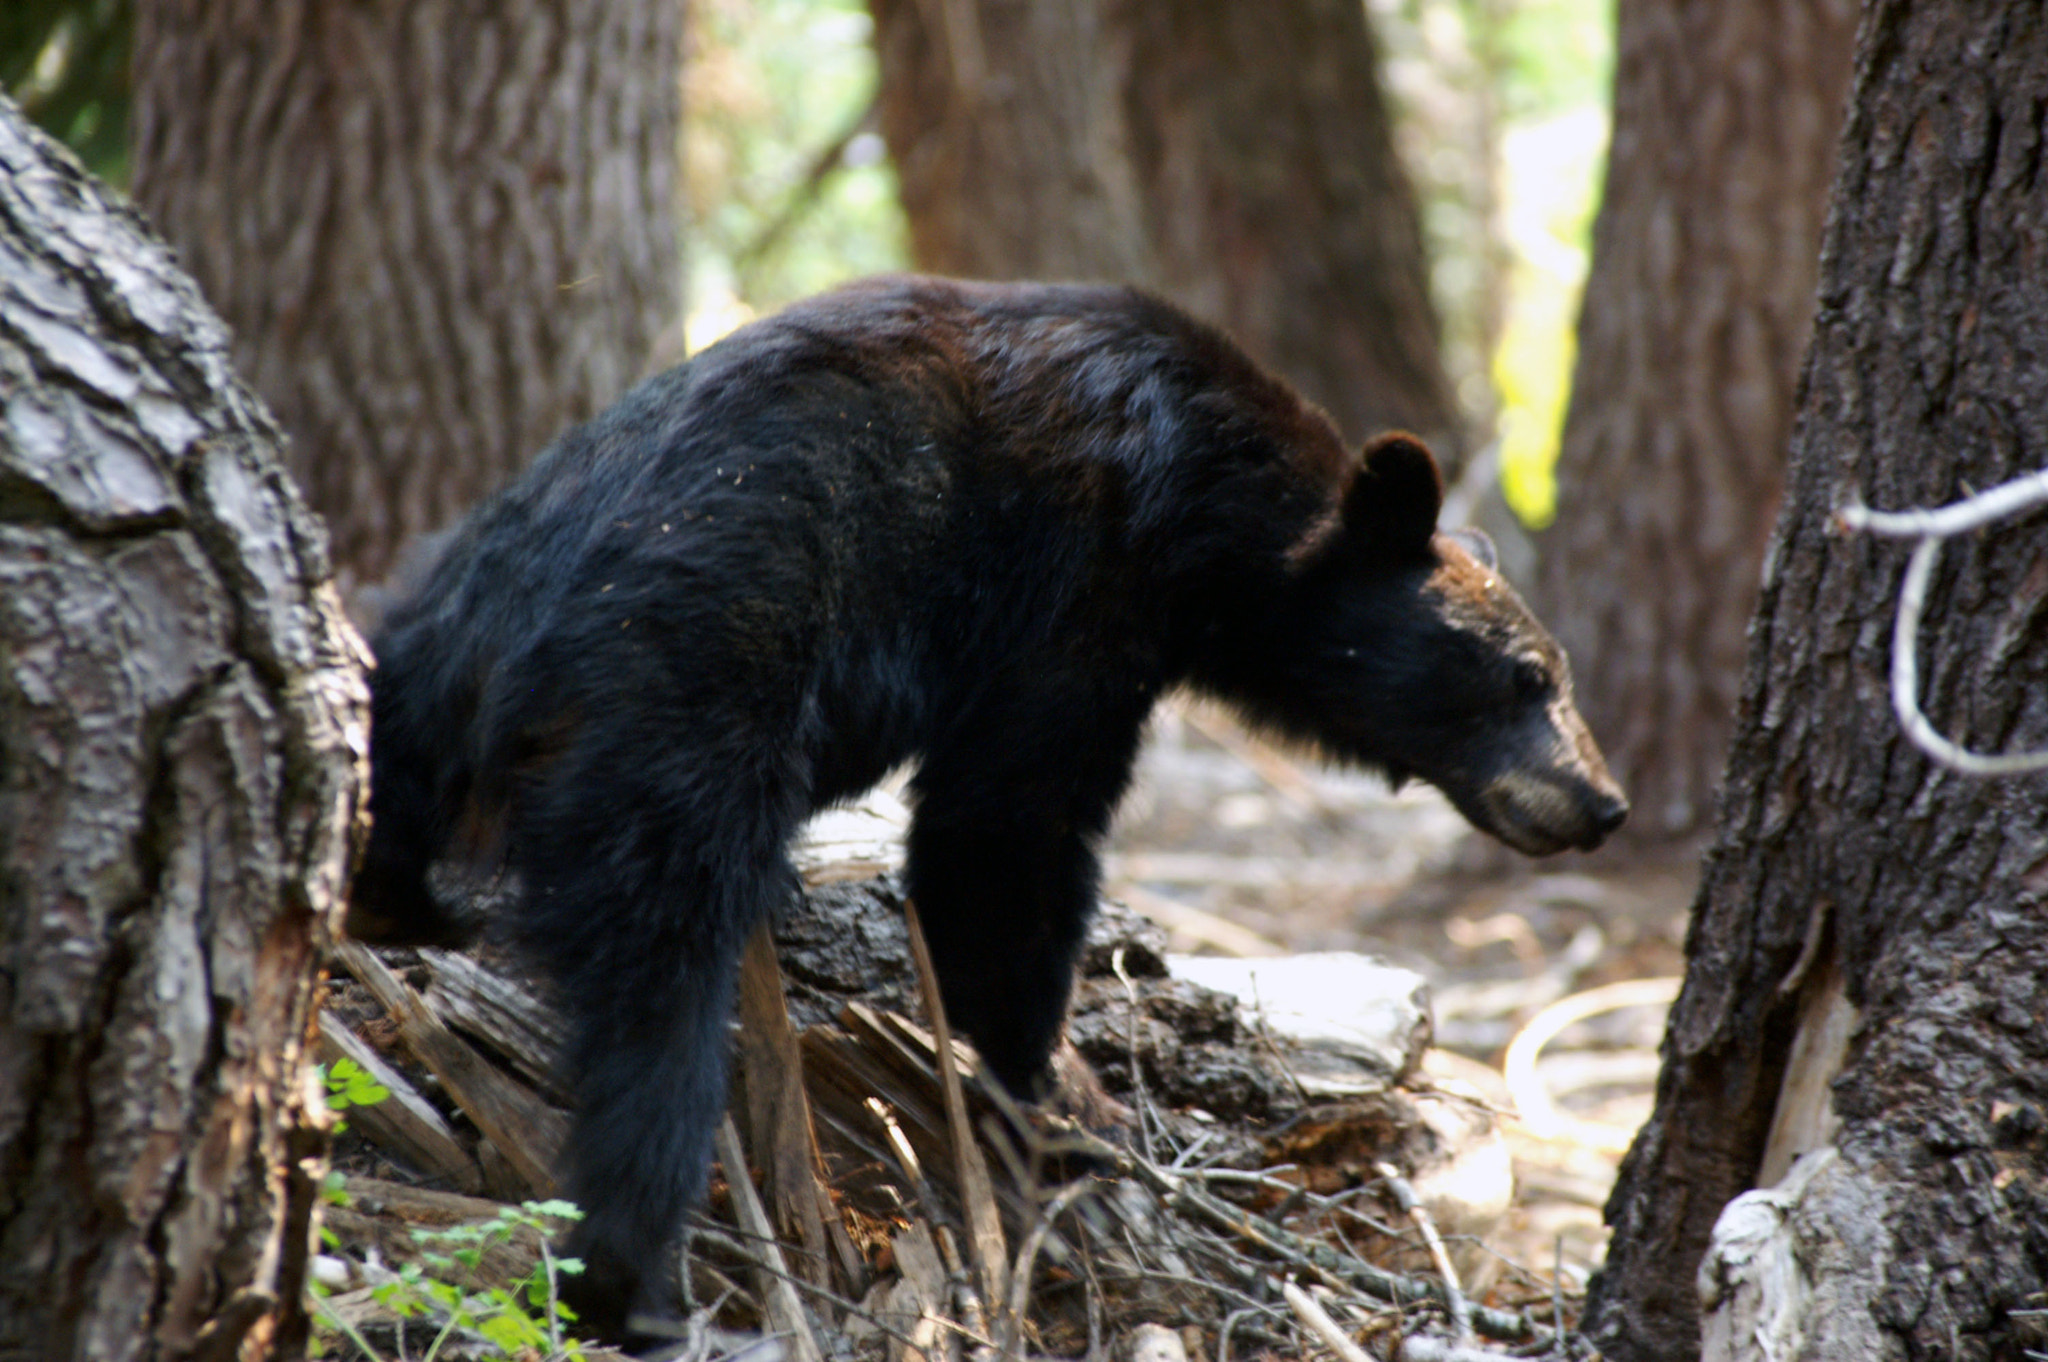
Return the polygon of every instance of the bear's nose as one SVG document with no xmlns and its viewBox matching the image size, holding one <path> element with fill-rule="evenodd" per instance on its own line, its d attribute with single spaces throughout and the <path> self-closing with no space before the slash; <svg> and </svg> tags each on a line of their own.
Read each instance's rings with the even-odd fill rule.
<svg viewBox="0 0 2048 1362">
<path fill-rule="evenodd" d="M 1626 798 L 1617 794 L 1611 796 L 1602 794 L 1591 811 L 1592 820 L 1598 831 L 1598 840 L 1603 840 L 1614 832 L 1626 821 L 1630 808 Z"/>
</svg>

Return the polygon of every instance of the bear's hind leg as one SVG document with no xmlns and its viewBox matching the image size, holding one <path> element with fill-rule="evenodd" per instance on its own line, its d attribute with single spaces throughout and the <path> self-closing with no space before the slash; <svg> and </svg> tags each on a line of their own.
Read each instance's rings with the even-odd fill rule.
<svg viewBox="0 0 2048 1362">
<path fill-rule="evenodd" d="M 782 846 L 793 817 L 770 795 L 747 800 L 731 779 L 687 791 L 636 788 L 643 762 L 604 761 L 605 783 L 565 779 L 548 796 L 566 799 L 561 818 L 527 817 L 528 841 L 514 849 L 526 885 L 514 926 L 520 947 L 554 977 L 572 1031 L 561 1065 L 578 1104 L 563 1161 L 565 1194 L 585 1212 L 565 1248 L 586 1263 L 583 1275 L 565 1279 L 564 1295 L 588 1331 L 602 1338 L 623 1339 L 634 1311 L 666 1312 L 673 1303 L 671 1271 L 684 1217 L 701 1196 L 716 1127 L 726 1107 L 728 1033 L 740 957 L 749 934 L 779 909 L 795 886 Z M 734 765 L 705 762 L 703 769 L 731 774 Z"/>
</svg>

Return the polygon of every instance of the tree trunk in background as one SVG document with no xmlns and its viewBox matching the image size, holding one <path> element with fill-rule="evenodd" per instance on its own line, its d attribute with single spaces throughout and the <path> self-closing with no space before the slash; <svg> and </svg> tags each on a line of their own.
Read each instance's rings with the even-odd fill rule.
<svg viewBox="0 0 2048 1362">
<path fill-rule="evenodd" d="M 227 335 L 160 242 L 0 99 L 0 1359 L 249 1358 L 302 1352 L 304 1280 L 323 1143 L 303 1054 L 317 963 L 334 936 L 365 780 L 366 699 L 361 654 L 328 576 L 323 534 L 280 469 L 281 434 L 230 370 Z"/>
<path fill-rule="evenodd" d="M 1579 353 L 1558 467 L 1558 522 L 1540 538 L 1535 603 L 1575 662 L 1579 704 L 1635 806 L 1619 844 L 1641 846 L 1708 830 L 1742 672 L 1744 637 L 1779 496 L 1794 407 L 1795 376 L 1809 326 L 1826 194 L 1833 169 L 1858 7 L 1854 0 L 1621 0 L 1613 139 L 1579 330 Z"/>
<path fill-rule="evenodd" d="M 2048 88 L 2048 24 L 2033 5 L 1876 0 L 1859 35 L 1855 102 L 1843 139 L 1783 513 L 1762 592 L 1716 838 L 1693 915 L 1687 983 L 1670 1017 L 1655 1111 L 1627 1158 L 1607 1212 L 1615 1237 L 1587 1310 L 1590 1336 L 1613 1362 L 1695 1357 L 1701 1345 L 1695 1275 L 1716 1217 L 1735 1195 L 1775 1180 L 1795 1153 L 1831 1144 L 1840 1156 L 1801 1190 L 1786 1281 L 1850 1287 L 1832 1313 L 1794 1299 L 1803 1334 L 1777 1334 L 1777 1359 L 2016 1358 L 2043 1345 L 2043 1324 L 2011 1313 L 2042 1305 L 2048 1265 L 2048 775 L 1979 779 L 1937 768 L 1905 740 L 1887 702 L 1889 628 L 1909 546 L 1837 530 L 1834 508 L 1855 498 L 1884 509 L 1937 505 L 2048 464 L 2048 322 L 2040 260 L 2048 232 L 2041 91 Z M 1939 728 L 1967 746 L 1990 751 L 2048 747 L 2048 519 L 2040 513 L 1951 542 L 1934 579 L 1920 647 L 1923 703 Z"/>
<path fill-rule="evenodd" d="M 134 191 L 234 331 L 237 365 L 283 419 L 292 439 L 291 468 L 330 527 L 345 583 L 382 578 L 406 539 L 445 525 L 519 468 L 559 429 L 610 402 L 643 372 L 658 334 L 680 319 L 675 194 L 681 0 L 364 0 L 137 0 Z"/>
<path fill-rule="evenodd" d="M 1448 461 L 1459 454 L 1463 425 L 1441 360 L 1414 195 L 1394 153 L 1372 38 L 1359 0 L 1290 0 L 1258 5 L 1185 0 L 1057 0 L 1021 6 L 981 0 L 871 0 L 881 65 L 881 123 L 899 173 L 917 266 L 934 272 L 986 278 L 1100 279 L 1144 284 L 1220 325 L 1328 410 L 1352 442 L 1394 425 L 1431 438 Z"/>
</svg>

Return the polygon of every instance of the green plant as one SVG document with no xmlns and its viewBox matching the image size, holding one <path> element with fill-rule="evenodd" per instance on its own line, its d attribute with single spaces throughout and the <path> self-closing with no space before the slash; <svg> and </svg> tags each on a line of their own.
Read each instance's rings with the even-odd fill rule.
<svg viewBox="0 0 2048 1362">
<path fill-rule="evenodd" d="M 561 1325 L 574 1322 L 574 1313 L 559 1300 L 559 1277 L 583 1271 L 581 1260 L 555 1257 L 547 1241 L 562 1224 L 583 1218 L 580 1209 L 567 1201 L 549 1200 L 502 1207 L 492 1220 L 436 1230 L 415 1229 L 412 1236 L 425 1247 L 423 1262 L 401 1266 L 396 1279 L 372 1290 L 373 1299 L 403 1319 L 435 1313 L 446 1317 L 423 1362 L 431 1362 L 457 1328 L 465 1328 L 489 1341 L 505 1359 L 519 1359 L 537 1354 L 581 1360 L 581 1347 L 563 1341 Z M 391 1090 L 357 1063 L 344 1057 L 317 1068 L 331 1111 L 374 1104 L 389 1098 Z M 538 1236 L 540 1259 L 530 1272 L 503 1286 L 470 1287 L 488 1249 L 528 1230 Z M 314 1313 L 374 1362 L 379 1358 L 360 1333 L 326 1306 L 326 1289 L 312 1286 Z M 341 1174 L 331 1171 L 323 1181 L 322 1197 L 332 1205 L 349 1204 Z M 332 1233 L 322 1226 L 322 1236 L 329 1248 L 336 1245 Z"/>
<path fill-rule="evenodd" d="M 559 1277 L 582 1272 L 581 1260 L 554 1257 L 547 1240 L 562 1224 L 582 1218 L 582 1212 L 568 1201 L 548 1200 L 503 1207 L 492 1220 L 438 1230 L 413 1230 L 414 1238 L 428 1248 L 421 1263 L 405 1264 L 396 1280 L 374 1290 L 373 1298 L 404 1319 L 435 1312 L 447 1318 L 422 1362 L 431 1362 L 457 1327 L 467 1329 L 487 1339 L 508 1359 L 535 1353 L 581 1359 L 581 1348 L 562 1339 L 562 1324 L 574 1322 L 574 1313 L 559 1300 Z M 488 1248 L 529 1230 L 539 1237 L 540 1261 L 525 1275 L 505 1285 L 474 1288 L 459 1283 L 473 1280 Z"/>
<path fill-rule="evenodd" d="M 351 1106 L 369 1106 L 390 1097 L 390 1089 L 379 1082 L 356 1062 L 343 1056 L 331 1066 L 323 1064 L 315 1067 L 325 1091 L 329 1111 L 339 1111 Z M 329 1205 L 345 1206 L 349 1204 L 344 1175 L 337 1169 L 329 1168 L 323 1177 L 320 1196 Z M 318 1231 L 323 1245 L 331 1249 L 339 1245 L 332 1230 L 323 1224 Z M 333 1132 L 337 1134 L 346 1129 L 346 1122 L 336 1121 Z"/>
<path fill-rule="evenodd" d="M 338 1112 L 352 1106 L 370 1106 L 390 1097 L 390 1090 L 360 1065 L 345 1056 L 328 1065 L 317 1066 L 326 1093 L 329 1110 Z M 335 1127 L 336 1134 L 346 1129 L 346 1123 L 338 1122 Z"/>
</svg>

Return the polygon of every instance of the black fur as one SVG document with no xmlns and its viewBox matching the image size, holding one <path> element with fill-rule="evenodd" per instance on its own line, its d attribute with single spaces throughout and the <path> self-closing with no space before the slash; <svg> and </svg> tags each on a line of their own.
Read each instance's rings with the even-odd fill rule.
<svg viewBox="0 0 2048 1362">
<path fill-rule="evenodd" d="M 591 1265 L 575 1296 L 593 1325 L 616 1335 L 633 1304 L 654 1306 L 680 1216 L 700 1191 L 725 1094 L 724 1033 L 745 937 L 793 896 L 785 845 L 806 815 L 916 762 L 908 870 L 951 1015 L 1006 1085 L 1031 1093 L 1056 1041 L 1098 875 L 1095 847 L 1125 786 L 1148 711 L 1166 688 L 1189 683 L 1343 759 L 1439 782 L 1484 826 L 1489 779 L 1547 761 L 1580 810 L 1534 818 L 1554 846 L 1596 843 L 1625 808 L 1588 740 L 1579 755 L 1538 752 L 1569 707 L 1563 657 L 1484 565 L 1433 531 L 1441 489 L 1428 451 L 1401 436 L 1347 456 L 1329 423 L 1210 328 L 1131 290 L 889 279 L 853 286 L 749 327 L 557 440 L 515 486 L 477 513 L 375 642 L 373 836 L 350 925 L 369 939 L 463 940 L 478 926 L 425 886 L 433 861 L 517 886 L 503 930 L 557 978 L 575 1025 L 565 1064 L 580 1100 L 565 1184 L 589 1215 L 572 1242 Z"/>
</svg>

